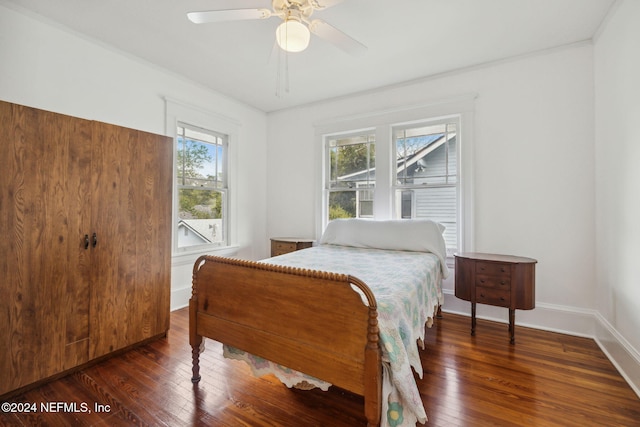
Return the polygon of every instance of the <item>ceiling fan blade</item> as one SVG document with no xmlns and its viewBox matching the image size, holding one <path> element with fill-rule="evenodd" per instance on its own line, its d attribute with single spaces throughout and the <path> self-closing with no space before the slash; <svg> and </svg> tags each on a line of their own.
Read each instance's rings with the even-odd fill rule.
<svg viewBox="0 0 640 427">
<path fill-rule="evenodd" d="M 311 0 L 310 2 L 312 6 L 315 10 L 322 10 L 331 7 L 344 1 L 345 0 Z"/>
<path fill-rule="evenodd" d="M 241 20 L 265 19 L 272 16 L 272 12 L 267 9 L 260 9 L 257 8 L 253 9 L 234 9 L 218 10 L 194 12 L 186 13 L 189 20 L 196 24 L 207 23 Z"/>
<path fill-rule="evenodd" d="M 358 41 L 349 36 L 343 32 L 319 19 L 317 19 L 310 22 L 309 26 L 309 30 L 314 34 L 325 40 L 326 40 L 347 53 L 355 56 L 359 56 L 363 54 L 367 51 L 367 47 Z"/>
</svg>

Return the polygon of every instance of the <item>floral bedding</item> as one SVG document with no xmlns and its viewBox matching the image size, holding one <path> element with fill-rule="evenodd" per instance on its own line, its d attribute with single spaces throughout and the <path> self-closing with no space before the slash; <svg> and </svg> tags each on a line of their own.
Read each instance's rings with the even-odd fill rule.
<svg viewBox="0 0 640 427">
<path fill-rule="evenodd" d="M 262 262 L 285 266 L 298 267 L 352 275 L 365 282 L 373 292 L 378 304 L 378 317 L 382 349 L 383 371 L 383 403 L 381 425 L 394 427 L 415 426 L 416 422 L 425 423 L 427 418 L 411 367 L 422 378 L 423 371 L 419 356 L 418 343 L 424 339 L 425 326 L 432 326 L 434 310 L 443 302 L 441 284 L 444 271 L 438 256 L 432 253 L 362 248 L 326 244 L 267 259 Z M 247 361 L 257 376 L 272 373 L 289 387 L 299 384 L 319 387 L 325 391 L 331 384 L 274 364 L 265 360 L 225 346 L 224 353 L 226 357 Z"/>
</svg>

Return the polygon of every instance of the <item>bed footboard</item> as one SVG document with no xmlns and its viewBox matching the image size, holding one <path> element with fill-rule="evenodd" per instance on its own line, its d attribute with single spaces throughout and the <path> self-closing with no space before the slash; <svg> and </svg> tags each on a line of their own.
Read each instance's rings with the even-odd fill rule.
<svg viewBox="0 0 640 427">
<path fill-rule="evenodd" d="M 204 349 L 204 336 L 328 382 L 336 386 L 364 396 L 368 426 L 378 426 L 380 422 L 382 372 L 376 299 L 366 284 L 352 276 L 294 268 L 220 257 L 202 256 L 194 264 L 192 296 L 189 305 L 190 344 L 192 348 L 192 382 L 197 383 L 200 379 L 199 355 Z"/>
</svg>

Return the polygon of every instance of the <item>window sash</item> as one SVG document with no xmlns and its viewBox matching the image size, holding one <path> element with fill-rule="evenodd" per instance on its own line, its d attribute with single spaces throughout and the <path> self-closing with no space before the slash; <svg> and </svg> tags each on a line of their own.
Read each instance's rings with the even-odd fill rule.
<svg viewBox="0 0 640 427">
<path fill-rule="evenodd" d="M 326 216 L 328 220 L 347 217 L 353 218 L 368 217 L 373 217 L 373 204 L 375 189 L 375 134 L 368 131 L 363 132 L 335 135 L 325 137 L 325 160 L 326 164 L 325 181 L 325 187 L 326 197 L 325 202 Z"/>
<path fill-rule="evenodd" d="M 326 176 L 326 189 L 349 188 L 364 185 L 375 185 L 375 135 L 370 133 L 362 134 L 351 134 L 336 136 L 328 138 L 326 143 L 327 149 L 326 153 L 328 170 Z M 344 161 L 350 156 L 349 162 Z"/>
<path fill-rule="evenodd" d="M 176 165 L 177 213 L 175 218 L 177 230 L 177 249 L 181 251 L 202 249 L 213 246 L 219 247 L 228 245 L 228 203 L 227 170 L 228 136 L 220 133 L 179 122 L 176 131 Z M 194 204 L 185 211 L 182 202 Z M 189 190 L 193 190 L 191 201 L 187 199 Z M 194 150 L 193 154 L 186 152 L 190 149 Z M 188 165 L 187 160 L 195 164 Z"/>
<path fill-rule="evenodd" d="M 392 188 L 395 206 L 394 218 L 421 218 L 430 219 L 440 223 L 446 227 L 444 234 L 449 256 L 457 250 L 458 240 L 459 197 L 457 153 L 458 149 L 459 118 L 440 121 L 427 121 L 392 127 L 392 145 L 396 151 L 393 157 L 395 179 Z"/>
<path fill-rule="evenodd" d="M 217 132 L 182 123 L 178 123 L 176 135 L 177 144 L 177 169 L 176 173 L 177 183 L 180 186 L 187 186 L 203 188 L 205 187 L 218 189 L 227 188 L 227 160 L 228 136 Z M 208 168 L 202 168 L 198 171 L 190 171 L 190 175 L 195 175 L 196 172 L 206 176 L 188 176 L 186 169 L 186 161 L 180 162 L 180 158 L 186 160 L 187 156 L 186 151 L 193 147 L 188 147 L 187 141 L 197 145 L 206 149 L 208 155 L 213 158 L 207 163 Z M 180 155 L 180 148 L 182 148 L 182 155 Z"/>
</svg>

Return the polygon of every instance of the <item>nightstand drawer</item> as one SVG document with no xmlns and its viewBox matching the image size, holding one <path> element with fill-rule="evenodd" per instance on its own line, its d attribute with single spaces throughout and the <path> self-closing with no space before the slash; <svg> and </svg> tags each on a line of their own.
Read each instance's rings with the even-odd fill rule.
<svg viewBox="0 0 640 427">
<path fill-rule="evenodd" d="M 511 286 L 511 282 L 509 276 L 495 276 L 480 274 L 476 275 L 476 286 L 505 290 L 510 290 Z"/>
<path fill-rule="evenodd" d="M 283 254 L 295 251 L 297 247 L 297 246 L 296 242 L 283 242 L 279 241 L 277 242 L 273 242 L 273 249 L 275 253 L 279 254 Z"/>
<path fill-rule="evenodd" d="M 313 239 L 295 238 L 271 238 L 271 256 L 273 257 L 285 254 L 299 250 L 307 248 L 312 247 L 313 243 Z"/>
<path fill-rule="evenodd" d="M 476 262 L 476 274 L 489 275 L 493 276 L 506 277 L 510 277 L 510 266 L 507 264 L 498 263 L 490 262 L 482 262 L 478 261 L 480 262 Z"/>
<path fill-rule="evenodd" d="M 498 289 L 478 287 L 476 289 L 476 301 L 479 303 L 492 305 L 499 306 L 509 307 L 510 303 L 510 292 Z"/>
</svg>

